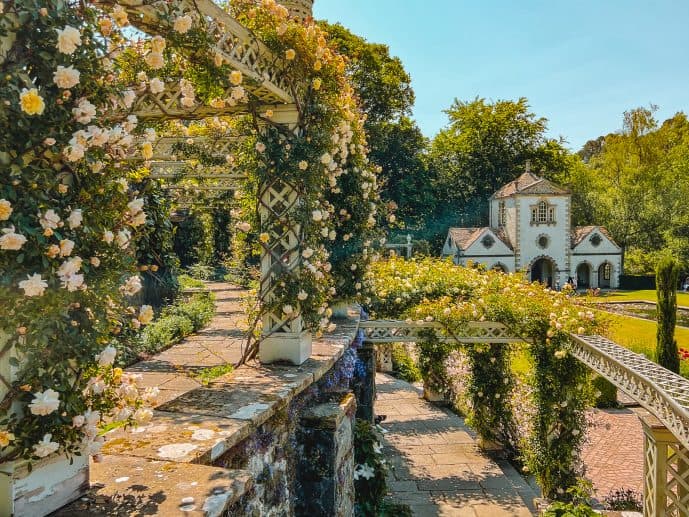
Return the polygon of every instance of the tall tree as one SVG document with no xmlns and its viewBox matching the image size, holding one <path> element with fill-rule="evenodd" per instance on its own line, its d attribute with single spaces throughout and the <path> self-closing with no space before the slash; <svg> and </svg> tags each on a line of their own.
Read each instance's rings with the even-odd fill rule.
<svg viewBox="0 0 689 517">
<path fill-rule="evenodd" d="M 447 221 L 468 225 L 478 225 L 487 223 L 487 200 L 500 187 L 525 171 L 527 161 L 531 162 L 531 170 L 542 175 L 552 177 L 563 174 L 563 170 L 571 167 L 571 157 L 563 146 L 563 142 L 546 138 L 547 120 L 532 113 L 525 97 L 516 101 L 502 100 L 490 103 L 481 97 L 470 101 L 456 101 L 447 111 L 450 124 L 433 139 L 430 154 L 431 167 L 437 172 L 439 189 L 445 196 L 443 206 Z"/>
<path fill-rule="evenodd" d="M 679 113 L 659 125 L 654 116 L 655 106 L 648 108 L 636 108 L 625 113 L 621 131 L 587 143 L 580 153 L 588 163 L 573 170 L 567 183 L 575 194 L 573 201 L 573 214 L 576 224 L 601 224 L 607 226 L 618 243 L 625 248 L 625 270 L 630 273 L 652 274 L 659 259 L 668 250 L 680 260 L 683 270 L 689 268 L 689 206 L 686 201 L 689 197 L 689 122 L 683 113 Z"/>
<path fill-rule="evenodd" d="M 365 123 L 370 151 L 369 158 L 383 169 L 378 177 L 382 186 L 381 198 L 398 206 L 398 219 L 408 228 L 417 229 L 423 227 L 434 204 L 434 191 L 425 158 L 428 141 L 410 116 L 415 99 L 410 77 L 399 58 L 390 55 L 389 49 L 386 45 L 371 43 L 352 33 L 341 25 L 321 22 L 339 52 L 348 57 L 348 72 L 367 118 Z"/>
<path fill-rule="evenodd" d="M 677 286 L 679 278 L 679 268 L 675 259 L 671 257 L 665 257 L 658 263 L 656 275 L 657 295 L 657 347 L 656 352 L 658 364 L 674 372 L 679 374 L 679 358 L 675 333 L 677 309 Z"/>
</svg>

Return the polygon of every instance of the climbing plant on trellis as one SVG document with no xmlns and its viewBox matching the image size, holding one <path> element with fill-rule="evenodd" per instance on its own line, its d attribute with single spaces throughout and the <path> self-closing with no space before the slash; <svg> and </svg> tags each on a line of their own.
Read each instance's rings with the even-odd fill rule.
<svg viewBox="0 0 689 517">
<path fill-rule="evenodd" d="M 8 172 L 0 178 L 0 262 L 3 273 L 0 285 L 0 303 L 13 308 L 0 324 L 5 338 L 0 445 L 4 459 L 43 457 L 55 452 L 97 451 L 102 441 L 93 430 L 106 417 L 132 423 L 149 417 L 132 379 L 113 365 L 116 337 L 123 328 L 147 323 L 151 309 L 129 307 L 129 299 L 140 287 L 134 260 L 136 229 L 146 222 L 145 208 L 128 180 L 169 175 L 190 178 L 198 192 L 217 180 L 221 189 L 238 188 L 256 199 L 254 214 L 238 212 L 237 229 L 256 236 L 263 252 L 260 314 L 263 324 L 262 344 L 270 343 L 269 359 L 305 360 L 311 333 L 331 328 L 329 302 L 335 296 L 350 298 L 365 291 L 363 274 L 375 223 L 377 197 L 375 174 L 369 163 L 361 118 L 345 74 L 345 60 L 330 49 L 323 33 L 311 20 L 293 16 L 275 1 L 234 1 L 226 10 L 208 0 L 167 2 L 143 0 L 85 2 L 31 0 L 6 3 L 0 22 L 2 82 L 0 161 Z M 216 136 L 208 153 L 194 157 L 196 144 L 190 134 L 197 138 Z M 257 342 L 252 342 L 248 357 L 257 353 Z M 308 1 L 294 3 L 301 14 Z M 178 138 L 171 146 L 162 137 Z"/>
</svg>

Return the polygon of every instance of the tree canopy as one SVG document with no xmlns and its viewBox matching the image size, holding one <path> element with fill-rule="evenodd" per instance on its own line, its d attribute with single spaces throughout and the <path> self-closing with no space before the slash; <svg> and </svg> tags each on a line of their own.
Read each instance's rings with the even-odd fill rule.
<svg viewBox="0 0 689 517">
<path fill-rule="evenodd" d="M 425 158 L 428 141 L 411 117 L 411 110 L 415 99 L 410 77 L 399 58 L 390 55 L 389 48 L 385 45 L 369 42 L 338 24 L 331 25 L 323 22 L 323 26 L 330 36 L 331 42 L 342 54 L 348 57 L 347 70 L 363 110 L 367 118 L 364 126 L 367 133 L 370 159 L 382 169 L 379 176 L 382 199 L 397 207 L 397 216 L 401 226 L 416 229 L 423 228 L 434 204 L 433 188 Z"/>
<path fill-rule="evenodd" d="M 433 140 L 430 152 L 431 167 L 436 171 L 439 190 L 444 196 L 442 208 L 451 212 L 447 216 L 448 222 L 470 225 L 486 224 L 487 218 L 487 201 L 496 190 L 525 171 L 526 163 L 530 161 L 533 172 L 550 177 L 559 176 L 571 166 L 571 158 L 561 142 L 546 137 L 547 119 L 534 115 L 525 97 L 516 101 L 502 100 L 490 102 L 478 97 L 470 101 L 457 101 L 446 111 L 450 122 Z"/>
<path fill-rule="evenodd" d="M 598 224 L 607 226 L 618 243 L 626 249 L 625 268 L 627 272 L 642 274 L 652 273 L 660 256 L 669 252 L 679 258 L 685 270 L 689 264 L 689 179 L 686 172 L 689 167 L 689 121 L 684 113 L 679 113 L 659 125 L 654 116 L 655 106 L 638 108 L 625 112 L 622 131 L 588 142 L 580 153 L 588 162 L 587 166 L 577 168 L 570 178 L 570 187 L 575 193 L 573 212 L 576 224 Z"/>
</svg>

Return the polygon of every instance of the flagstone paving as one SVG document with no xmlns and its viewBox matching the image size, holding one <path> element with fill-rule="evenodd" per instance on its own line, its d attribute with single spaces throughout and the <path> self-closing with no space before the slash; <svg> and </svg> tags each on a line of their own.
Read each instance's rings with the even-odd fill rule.
<svg viewBox="0 0 689 517">
<path fill-rule="evenodd" d="M 388 431 L 384 436 L 384 453 L 394 468 L 389 478 L 390 499 L 395 502 L 408 504 L 416 516 L 469 516 L 474 517 L 529 516 L 533 514 L 533 500 L 537 495 L 508 462 L 491 459 L 480 451 L 476 443 L 476 435 L 464 424 L 464 419 L 447 409 L 433 405 L 422 399 L 418 390 L 408 383 L 383 374 L 377 374 L 378 398 L 376 404 L 376 415 L 387 415 L 381 425 Z"/>
</svg>

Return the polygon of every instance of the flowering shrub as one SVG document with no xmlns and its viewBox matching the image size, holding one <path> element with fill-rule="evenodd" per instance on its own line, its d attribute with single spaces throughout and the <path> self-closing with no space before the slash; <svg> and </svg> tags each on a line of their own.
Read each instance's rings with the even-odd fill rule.
<svg viewBox="0 0 689 517">
<path fill-rule="evenodd" d="M 520 446 L 526 465 L 535 475 L 546 497 L 567 498 L 567 488 L 575 485 L 579 471 L 578 455 L 584 435 L 584 413 L 587 390 L 586 367 L 568 353 L 569 333 L 588 334 L 598 329 L 593 313 L 573 304 L 566 295 L 527 282 L 519 276 L 455 266 L 450 262 L 434 259 L 409 260 L 393 259 L 373 263 L 369 276 L 374 295 L 371 304 L 372 317 L 406 318 L 410 321 L 440 322 L 447 336 L 462 335 L 472 321 L 492 321 L 506 324 L 511 335 L 529 342 L 534 364 L 532 402 L 535 407 L 527 436 L 515 439 L 514 411 L 510 404 L 514 380 L 507 347 L 502 345 L 466 345 L 471 374 L 467 389 L 471 423 L 482 437 Z M 428 341 L 420 345 L 420 362 L 424 380 L 447 392 L 451 385 L 446 368 L 452 345 L 443 344 L 435 337 L 429 336 Z"/>
<path fill-rule="evenodd" d="M 113 366 L 117 351 L 114 340 L 123 328 L 138 327 L 148 319 L 151 307 L 128 307 L 127 299 L 139 291 L 142 283 L 135 270 L 134 243 L 138 229 L 147 221 L 142 199 L 127 185 L 128 169 L 121 160 L 130 153 L 138 120 L 125 113 L 134 100 L 133 92 L 119 86 L 114 69 L 112 41 L 118 30 L 99 30 L 99 12 L 81 2 L 50 2 L 27 0 L 5 3 L 0 19 L 0 34 L 3 44 L 0 59 L 0 95 L 4 101 L 0 110 L 0 161 L 3 171 L 0 180 L 0 304 L 3 308 L 0 330 L 3 363 L 0 411 L 0 462 L 20 458 L 32 460 L 57 452 L 69 454 L 97 453 L 102 443 L 97 428 L 106 417 L 126 423 L 150 419 L 132 376 Z M 9 383 L 11 369 L 16 381 Z"/>
<path fill-rule="evenodd" d="M 365 420 L 357 419 L 354 430 L 355 462 L 354 479 L 356 498 L 356 515 L 378 515 L 387 491 L 386 474 L 387 469 L 382 452 L 381 438 L 375 427 Z"/>
</svg>

